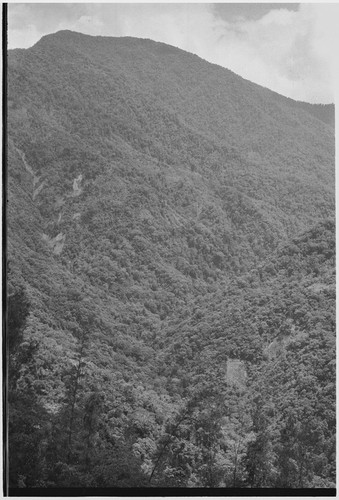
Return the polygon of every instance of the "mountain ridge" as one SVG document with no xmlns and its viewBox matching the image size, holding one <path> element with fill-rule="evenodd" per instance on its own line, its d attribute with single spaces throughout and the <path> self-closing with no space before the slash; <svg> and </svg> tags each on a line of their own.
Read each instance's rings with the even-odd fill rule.
<svg viewBox="0 0 339 500">
<path fill-rule="evenodd" d="M 273 90 L 255 83 L 239 75 L 227 68 L 210 62 L 195 54 L 192 54 L 184 49 L 182 49 L 163 42 L 156 41 L 146 38 L 139 38 L 128 36 L 115 37 L 99 35 L 89 35 L 69 30 L 61 30 L 55 33 L 43 36 L 32 48 L 36 45 L 42 43 L 47 37 L 55 37 L 57 38 L 62 37 L 66 34 L 70 36 L 82 36 L 100 39 L 104 41 L 121 40 L 128 40 L 134 43 L 140 43 L 141 41 L 147 44 L 151 41 L 151 44 L 157 44 L 158 47 L 164 47 L 166 51 L 175 49 L 178 53 L 183 52 L 194 56 L 214 66 L 222 68 L 237 76 L 243 80 L 261 88 L 267 90 L 284 99 L 286 103 L 291 102 L 293 104 L 298 103 L 298 106 L 322 121 L 334 127 L 334 103 L 322 104 L 310 103 L 306 101 L 302 101 L 287 97 Z"/>
</svg>

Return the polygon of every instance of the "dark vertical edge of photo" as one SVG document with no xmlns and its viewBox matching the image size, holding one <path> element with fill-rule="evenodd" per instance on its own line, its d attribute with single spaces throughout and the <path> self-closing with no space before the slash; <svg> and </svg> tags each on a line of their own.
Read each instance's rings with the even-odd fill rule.
<svg viewBox="0 0 339 500">
<path fill-rule="evenodd" d="M 7 323 L 6 319 L 7 315 L 7 223 L 6 225 L 7 217 L 7 50 L 8 8 L 8 4 L 4 3 L 2 6 L 2 333 L 2 396 L 2 407 L 3 411 L 2 415 L 3 449 L 3 468 L 2 472 L 3 482 L 2 487 L 4 496 L 8 496 L 8 430 L 7 377 L 7 370 L 8 366 L 7 359 Z"/>
</svg>

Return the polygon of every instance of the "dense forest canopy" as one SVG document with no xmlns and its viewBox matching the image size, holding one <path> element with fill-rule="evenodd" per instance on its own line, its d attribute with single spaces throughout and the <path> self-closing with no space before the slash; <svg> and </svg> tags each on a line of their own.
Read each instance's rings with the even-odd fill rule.
<svg viewBox="0 0 339 500">
<path fill-rule="evenodd" d="M 333 107 L 294 102 L 177 48 L 147 40 L 88 36 L 66 30 L 44 37 L 30 49 L 8 51 L 8 317 L 9 483 L 12 488 L 94 487 L 279 488 L 330 488 L 335 486 L 335 293 L 334 150 Z"/>
</svg>

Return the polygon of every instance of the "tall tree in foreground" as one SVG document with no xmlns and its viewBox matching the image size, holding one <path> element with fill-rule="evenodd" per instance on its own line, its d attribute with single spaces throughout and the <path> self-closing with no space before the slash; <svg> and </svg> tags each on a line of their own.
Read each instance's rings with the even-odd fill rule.
<svg viewBox="0 0 339 500">
<path fill-rule="evenodd" d="M 35 357 L 38 347 L 37 342 L 24 339 L 24 332 L 29 311 L 29 302 L 23 289 L 18 289 L 8 300 L 7 335 L 8 383 L 8 430 L 9 446 L 8 450 L 9 458 L 9 487 L 16 487 L 35 486 L 39 485 L 38 479 L 41 475 L 42 463 L 42 444 L 46 414 L 44 408 L 39 404 L 34 384 L 36 379 L 35 366 Z"/>
</svg>

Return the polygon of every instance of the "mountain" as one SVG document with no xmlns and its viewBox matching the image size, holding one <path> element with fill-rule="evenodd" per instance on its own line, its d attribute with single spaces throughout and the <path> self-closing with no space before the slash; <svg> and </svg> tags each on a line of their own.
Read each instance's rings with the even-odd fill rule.
<svg viewBox="0 0 339 500">
<path fill-rule="evenodd" d="M 330 124 L 333 128 L 335 125 L 335 109 L 333 104 L 312 104 L 301 102 L 300 101 L 299 106 L 325 123 Z"/>
<path fill-rule="evenodd" d="M 8 52 L 8 264 L 9 336 L 14 338 L 10 352 L 10 486 L 15 487 L 134 486 L 235 487 L 333 487 L 333 371 L 307 374 L 312 356 L 333 366 L 334 194 L 334 132 L 330 109 L 290 100 L 177 48 L 145 39 L 93 37 L 66 30 L 42 38 L 33 48 Z M 304 366 L 307 387 L 328 388 L 320 407 L 309 405 L 315 428 L 324 417 L 327 427 L 306 450 L 295 429 L 307 404 L 305 395 L 298 408 L 285 415 L 275 398 L 270 396 L 273 415 L 260 408 L 261 420 L 269 421 L 274 438 L 265 441 L 261 460 L 270 473 L 252 471 L 255 444 L 264 432 L 256 420 L 260 405 L 253 395 L 290 394 L 284 380 L 266 379 L 275 364 L 291 366 L 291 377 L 300 385 L 294 366 Z M 289 457 L 282 440 L 286 433 L 295 440 L 299 455 Z M 33 460 L 26 462 L 34 439 L 40 443 Z M 307 317 L 313 312 L 320 318 L 317 323 Z"/>
</svg>

